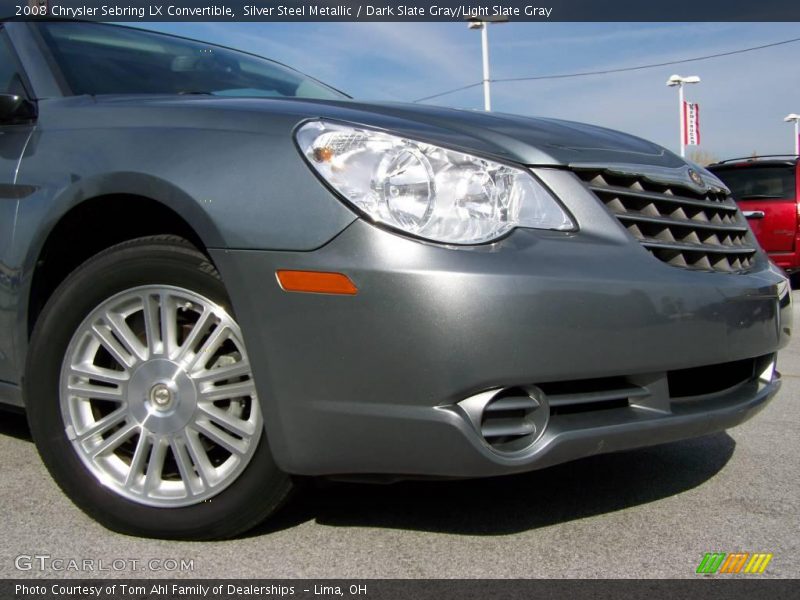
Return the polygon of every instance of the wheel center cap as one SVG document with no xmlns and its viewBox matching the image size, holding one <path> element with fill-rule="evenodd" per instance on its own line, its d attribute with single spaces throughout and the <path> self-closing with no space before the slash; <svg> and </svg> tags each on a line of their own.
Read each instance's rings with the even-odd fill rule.
<svg viewBox="0 0 800 600">
<path fill-rule="evenodd" d="M 149 400 L 154 409 L 161 411 L 166 411 L 170 409 L 174 402 L 174 395 L 167 384 L 163 383 L 159 383 L 152 387 L 149 394 Z"/>
<path fill-rule="evenodd" d="M 153 433 L 170 433 L 184 428 L 192 419 L 197 406 L 198 393 L 195 384 L 181 365 L 168 359 L 156 358 L 142 363 L 133 373 L 128 384 L 128 409 L 133 417 L 144 427 Z"/>
</svg>

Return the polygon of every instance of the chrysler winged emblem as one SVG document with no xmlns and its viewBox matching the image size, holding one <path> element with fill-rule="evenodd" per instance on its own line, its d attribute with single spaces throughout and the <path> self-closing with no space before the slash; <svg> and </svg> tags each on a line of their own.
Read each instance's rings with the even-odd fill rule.
<svg viewBox="0 0 800 600">
<path fill-rule="evenodd" d="M 688 175 L 692 182 L 697 186 L 701 188 L 705 188 L 706 184 L 700 175 L 693 169 L 689 167 L 688 171 Z"/>
</svg>

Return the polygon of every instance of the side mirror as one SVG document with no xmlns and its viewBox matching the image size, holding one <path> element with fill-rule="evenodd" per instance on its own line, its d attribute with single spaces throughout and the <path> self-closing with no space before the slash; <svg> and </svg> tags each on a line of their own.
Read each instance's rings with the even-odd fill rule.
<svg viewBox="0 0 800 600">
<path fill-rule="evenodd" d="M 34 104 L 22 96 L 10 94 L 0 94 L 0 124 L 10 124 L 29 121 L 35 119 L 36 115 L 36 109 Z"/>
</svg>

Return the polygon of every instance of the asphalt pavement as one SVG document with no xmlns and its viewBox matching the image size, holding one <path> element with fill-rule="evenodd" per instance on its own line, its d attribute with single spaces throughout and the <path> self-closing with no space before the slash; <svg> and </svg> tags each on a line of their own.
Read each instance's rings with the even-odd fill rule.
<svg viewBox="0 0 800 600">
<path fill-rule="evenodd" d="M 739 428 L 699 439 L 611 455 L 599 456 L 525 475 L 486 480 L 375 485 L 317 482 L 307 485 L 275 519 L 237 540 L 209 543 L 183 543 L 132 538 L 109 532 L 74 507 L 53 483 L 39 459 L 22 416 L 0 412 L 0 503 L 4 517 L 0 523 L 0 577 L 147 577 L 376 578 L 695 577 L 695 569 L 705 552 L 771 552 L 774 556 L 763 576 L 800 578 L 800 336 L 795 336 L 790 347 L 780 355 L 779 369 L 785 378 L 782 391 L 763 412 Z M 107 571 L 75 571 L 73 559 Z M 795 323 L 800 325 L 800 292 L 795 292 Z"/>
</svg>

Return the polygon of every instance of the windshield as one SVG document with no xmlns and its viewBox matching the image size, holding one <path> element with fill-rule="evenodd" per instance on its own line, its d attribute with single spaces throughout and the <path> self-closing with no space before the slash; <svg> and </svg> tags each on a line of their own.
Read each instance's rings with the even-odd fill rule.
<svg viewBox="0 0 800 600">
<path fill-rule="evenodd" d="M 753 166 L 722 169 L 714 171 L 715 175 L 721 179 L 731 190 L 733 196 L 736 200 L 757 199 L 795 199 L 795 168 L 791 165 L 777 165 L 775 166 Z"/>
<path fill-rule="evenodd" d="M 52 22 L 39 25 L 42 36 L 73 95 L 128 94 L 211 94 L 219 96 L 342 99 L 346 96 L 298 72 L 266 59 L 208 44 L 130 28 L 79 22 Z"/>
</svg>

